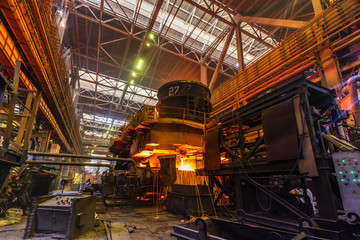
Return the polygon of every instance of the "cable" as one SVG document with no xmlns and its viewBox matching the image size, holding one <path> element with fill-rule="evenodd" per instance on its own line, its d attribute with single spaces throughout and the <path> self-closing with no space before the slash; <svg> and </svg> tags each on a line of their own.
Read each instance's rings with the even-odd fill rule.
<svg viewBox="0 0 360 240">
<path fill-rule="evenodd" d="M 269 196 L 269 207 L 267 208 L 263 207 L 261 203 L 258 194 L 259 196 L 258 191 L 258 189 L 255 189 L 256 193 L 256 196 L 257 202 L 259 206 L 263 211 L 268 212 L 271 210 L 272 206 L 272 198 L 273 197 Z M 272 189 L 270 192 L 272 193 Z"/>
</svg>

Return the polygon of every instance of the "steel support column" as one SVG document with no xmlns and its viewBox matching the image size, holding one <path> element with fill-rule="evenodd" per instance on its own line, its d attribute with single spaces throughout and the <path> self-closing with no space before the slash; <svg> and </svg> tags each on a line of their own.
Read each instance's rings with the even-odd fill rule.
<svg viewBox="0 0 360 240">
<path fill-rule="evenodd" d="M 207 80 L 207 68 L 206 64 L 202 63 L 200 66 L 200 75 L 201 83 L 205 85 L 208 85 Z"/>
<path fill-rule="evenodd" d="M 28 118 L 29 110 L 31 107 L 31 105 L 33 97 L 33 93 L 29 92 L 31 93 L 28 93 L 25 105 L 25 109 L 24 110 L 23 115 L 26 115 L 21 119 L 19 128 L 18 133 L 16 139 L 16 144 L 20 146 L 22 142 L 24 133 L 26 126 L 26 125 Z"/>
<path fill-rule="evenodd" d="M 50 142 L 51 134 L 52 136 L 52 132 L 53 131 L 49 130 L 48 131 L 45 138 L 42 139 L 41 148 L 40 146 L 40 151 L 42 151 L 46 152 L 48 148 Z"/>
<path fill-rule="evenodd" d="M 241 23 L 239 22 L 236 27 L 236 40 L 237 48 L 238 66 L 238 72 L 242 72 L 245 68 L 244 60 L 243 49 L 242 39 L 241 32 Z"/>
<path fill-rule="evenodd" d="M 36 94 L 30 118 L 28 124 L 28 129 L 27 127 L 26 133 L 24 137 L 24 147 L 25 152 L 29 150 L 29 145 L 33 127 L 34 127 L 35 121 L 37 114 L 38 109 L 42 94 L 42 91 L 38 91 Z"/>
<path fill-rule="evenodd" d="M 231 42 L 235 29 L 236 28 L 231 28 L 231 29 L 227 38 L 222 52 L 221 53 L 220 57 L 215 70 L 214 72 L 210 83 L 209 86 L 211 92 L 214 86 L 220 70 L 223 62 L 226 55 L 226 53 Z"/>
<path fill-rule="evenodd" d="M 325 48 L 319 53 L 317 58 L 318 64 L 320 68 L 321 73 L 320 73 L 324 86 L 325 86 L 332 89 L 338 87 L 341 81 L 341 73 L 339 73 L 336 62 L 334 58 L 334 54 L 330 48 Z"/>
<path fill-rule="evenodd" d="M 322 13 L 323 10 L 321 6 L 321 1 L 319 0 L 312 0 L 313 10 L 314 8 L 315 17 L 319 15 L 321 13 Z"/>
<path fill-rule="evenodd" d="M 3 148 L 8 148 L 10 141 L 14 116 L 15 107 L 17 96 L 19 81 L 20 72 L 21 68 L 21 61 L 16 61 L 14 76 L 12 87 L 13 89 L 11 96 L 10 104 L 9 109 L 8 115 L 7 124 L 5 131 L 4 137 Z"/>
</svg>

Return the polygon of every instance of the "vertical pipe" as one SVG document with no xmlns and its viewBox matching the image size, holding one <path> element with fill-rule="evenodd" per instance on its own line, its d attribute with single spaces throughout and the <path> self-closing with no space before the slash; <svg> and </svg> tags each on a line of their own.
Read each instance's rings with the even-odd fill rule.
<svg viewBox="0 0 360 240">
<path fill-rule="evenodd" d="M 355 121 L 356 126 L 360 126 L 360 107 L 358 94 L 357 87 L 357 81 L 360 81 L 360 76 L 358 75 L 356 75 L 350 78 L 349 79 L 347 83 L 348 85 L 349 93 L 351 104 L 351 106 L 353 114 Z"/>
</svg>

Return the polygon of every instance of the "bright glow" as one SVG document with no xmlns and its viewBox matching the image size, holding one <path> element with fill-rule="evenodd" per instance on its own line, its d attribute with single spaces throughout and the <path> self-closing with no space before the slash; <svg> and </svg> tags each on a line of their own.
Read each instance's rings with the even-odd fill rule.
<svg viewBox="0 0 360 240">
<path fill-rule="evenodd" d="M 352 171 L 349 173 L 353 174 L 356 172 Z"/>
<path fill-rule="evenodd" d="M 340 180 L 343 182 L 346 180 L 342 179 Z"/>
<path fill-rule="evenodd" d="M 134 72 L 132 72 L 132 76 L 135 77 L 138 75 Z"/>
<path fill-rule="evenodd" d="M 155 146 L 153 147 L 158 146 L 160 145 L 157 143 L 147 143 L 146 146 Z"/>
<path fill-rule="evenodd" d="M 168 150 L 158 149 L 154 149 L 153 152 L 155 154 L 162 154 L 164 155 L 177 154 L 177 152 L 173 150 Z"/>
<path fill-rule="evenodd" d="M 194 171 L 194 170 L 190 165 L 186 164 L 187 165 L 184 165 L 178 168 L 178 170 L 187 171 Z"/>
<path fill-rule="evenodd" d="M 130 82 L 131 85 L 134 85 L 135 81 L 132 79 Z"/>
<path fill-rule="evenodd" d="M 64 28 L 66 24 L 66 22 L 64 18 L 60 23 L 60 27 Z"/>
<path fill-rule="evenodd" d="M 195 169 L 189 164 L 184 164 L 184 158 L 181 158 L 181 163 L 179 168 L 178 166 L 178 170 L 187 171 L 195 171 Z"/>
<path fill-rule="evenodd" d="M 137 67 L 137 69 L 141 69 L 141 68 L 143 61 L 141 58 L 138 62 L 136 69 Z"/>
<path fill-rule="evenodd" d="M 134 155 L 132 156 L 135 157 L 145 157 L 145 158 L 150 156 L 154 153 L 151 151 L 144 150 L 142 151 L 141 152 Z"/>
<path fill-rule="evenodd" d="M 147 45 L 145 46 L 150 47 L 150 44 L 148 43 L 145 44 Z"/>
<path fill-rule="evenodd" d="M 146 167 L 146 165 L 141 163 L 138 165 L 141 167 Z"/>
<path fill-rule="evenodd" d="M 149 37 L 150 39 L 154 39 L 154 34 L 150 33 Z"/>
</svg>

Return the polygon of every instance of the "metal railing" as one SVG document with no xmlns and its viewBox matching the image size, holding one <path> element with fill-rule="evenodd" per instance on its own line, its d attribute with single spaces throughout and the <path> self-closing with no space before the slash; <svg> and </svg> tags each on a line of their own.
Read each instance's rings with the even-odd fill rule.
<svg viewBox="0 0 360 240">
<path fill-rule="evenodd" d="M 209 113 L 204 112 L 195 110 L 190 108 L 168 107 L 170 106 L 158 106 L 156 107 L 158 114 L 158 118 L 174 118 L 184 120 L 192 121 L 204 124 L 206 124 L 210 119 Z"/>
<path fill-rule="evenodd" d="M 144 106 L 135 114 L 130 114 L 126 122 L 130 123 L 135 129 L 140 123 L 147 122 L 157 121 L 161 118 L 172 118 L 184 120 L 192 121 L 200 123 L 205 124 L 210 121 L 209 113 L 204 112 L 191 109 L 187 108 L 172 107 L 166 106 Z"/>
</svg>

